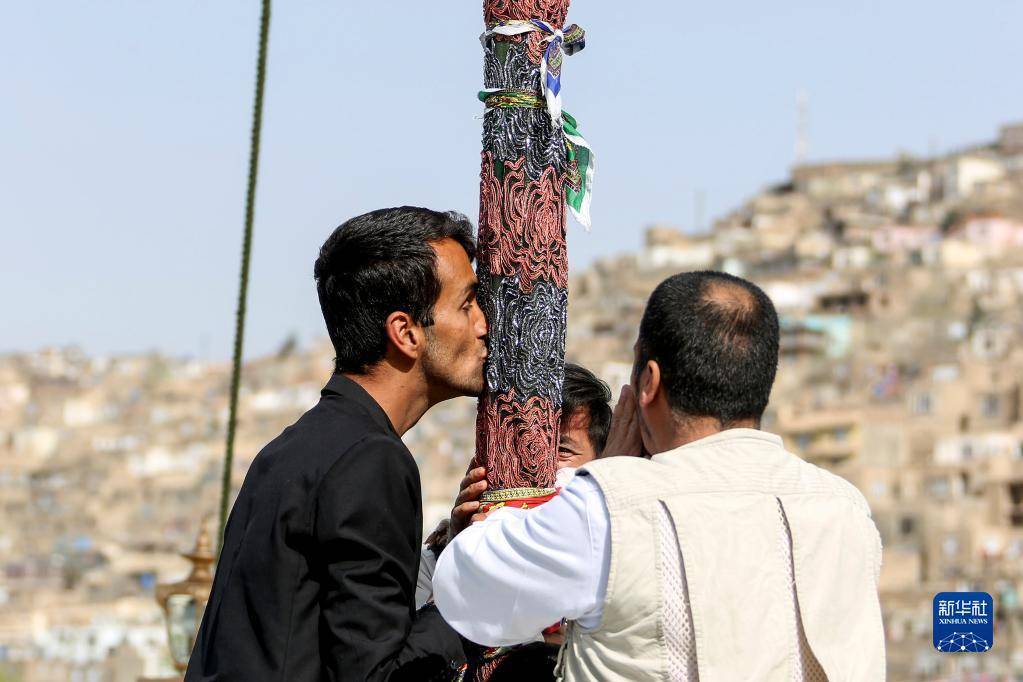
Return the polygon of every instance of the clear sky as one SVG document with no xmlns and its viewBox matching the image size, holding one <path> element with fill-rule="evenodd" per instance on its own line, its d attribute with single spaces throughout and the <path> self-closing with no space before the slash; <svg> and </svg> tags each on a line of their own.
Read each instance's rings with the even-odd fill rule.
<svg viewBox="0 0 1023 682">
<path fill-rule="evenodd" d="M 6 2 L 0 12 L 0 352 L 76 342 L 92 353 L 154 349 L 224 359 L 230 351 L 240 244 L 259 8 L 257 0 L 33 2 Z M 571 266 L 639 245 L 643 226 L 659 221 L 693 229 L 698 191 L 704 198 L 704 224 L 768 183 L 784 178 L 794 157 L 797 91 L 808 94 L 809 160 L 938 151 L 993 138 L 999 124 L 1022 119 L 1023 5 L 1019 0 L 915 0 L 730 2 L 575 0 L 569 19 L 587 29 L 588 47 L 565 62 L 563 101 L 599 154 L 591 234 L 570 222 Z M 480 2 L 451 2 L 277 0 L 272 19 L 261 169 L 256 217 L 247 356 L 273 350 L 292 331 L 304 341 L 322 334 L 311 271 L 318 246 L 336 224 L 364 210 L 406 203 L 461 210 L 475 220 L 481 104 L 474 98 L 481 80 Z"/>
</svg>

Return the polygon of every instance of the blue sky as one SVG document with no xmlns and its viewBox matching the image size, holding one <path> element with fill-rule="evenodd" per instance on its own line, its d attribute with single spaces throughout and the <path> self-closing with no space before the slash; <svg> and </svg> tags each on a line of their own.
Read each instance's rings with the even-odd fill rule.
<svg viewBox="0 0 1023 682">
<path fill-rule="evenodd" d="M 0 285 L 4 301 L 0 352 L 76 342 L 93 354 L 148 349 L 222 359 L 230 353 L 242 220 L 259 3 L 230 0 L 39 2 L 8 3 L 0 12 Z M 705 224 L 766 184 L 784 178 L 793 159 L 797 91 L 809 94 L 809 160 L 880 156 L 906 151 L 922 154 L 991 139 L 1001 123 L 1023 119 L 1023 93 L 1017 72 L 1023 61 L 1023 4 L 1016 0 L 807 2 L 723 2 L 576 0 L 569 19 L 588 30 L 588 48 L 566 61 L 563 100 L 599 154 L 591 234 L 569 223 L 572 267 L 639 245 L 643 226 L 662 221 L 692 230 L 696 192 L 705 197 Z M 322 334 L 311 274 L 317 248 L 334 226 L 356 213 L 406 202 L 467 212 L 475 221 L 479 146 L 480 2 L 436 3 L 290 0 L 276 3 L 272 20 L 262 162 L 256 218 L 247 356 L 271 351 L 292 331 L 305 341 Z"/>
</svg>

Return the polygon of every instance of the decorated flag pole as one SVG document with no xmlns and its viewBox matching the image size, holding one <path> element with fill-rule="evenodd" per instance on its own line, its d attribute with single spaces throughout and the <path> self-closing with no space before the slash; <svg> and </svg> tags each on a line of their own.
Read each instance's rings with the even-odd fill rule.
<svg viewBox="0 0 1023 682">
<path fill-rule="evenodd" d="M 533 507 L 554 497 L 566 334 L 568 267 L 566 244 L 566 206 L 580 223 L 589 228 L 589 199 L 595 158 L 572 117 L 562 109 L 561 76 L 564 57 L 584 48 L 584 32 L 577 26 L 564 26 L 570 0 L 484 0 L 484 89 L 478 94 L 485 107 L 481 174 L 478 255 L 479 301 L 487 316 L 490 330 L 485 392 L 478 405 L 476 454 L 472 466 L 486 466 L 488 486 L 482 500 L 485 506 Z M 503 651 L 489 649 L 469 665 L 465 680 L 485 680 L 500 664 Z"/>
</svg>

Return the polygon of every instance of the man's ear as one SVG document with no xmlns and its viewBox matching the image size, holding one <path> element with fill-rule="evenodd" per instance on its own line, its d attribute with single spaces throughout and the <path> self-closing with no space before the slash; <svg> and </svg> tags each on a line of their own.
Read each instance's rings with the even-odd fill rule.
<svg viewBox="0 0 1023 682">
<path fill-rule="evenodd" d="M 425 348 L 426 341 L 424 328 L 414 322 L 413 318 L 408 313 L 401 311 L 395 311 L 390 314 L 385 322 L 385 328 L 388 340 L 394 351 L 410 360 L 414 361 L 421 357 Z"/>
<path fill-rule="evenodd" d="M 654 401 L 661 386 L 660 368 L 656 360 L 649 360 L 640 373 L 637 400 L 640 406 L 647 407 Z"/>
</svg>

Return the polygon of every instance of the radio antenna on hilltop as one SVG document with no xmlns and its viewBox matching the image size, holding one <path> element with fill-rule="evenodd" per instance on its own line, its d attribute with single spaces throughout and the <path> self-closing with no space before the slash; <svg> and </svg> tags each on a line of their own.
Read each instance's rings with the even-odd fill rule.
<svg viewBox="0 0 1023 682">
<path fill-rule="evenodd" d="M 806 162 L 809 150 L 809 115 L 808 111 L 809 107 L 809 96 L 805 89 L 798 89 L 796 96 L 796 118 L 795 162 L 797 166 Z"/>
</svg>

